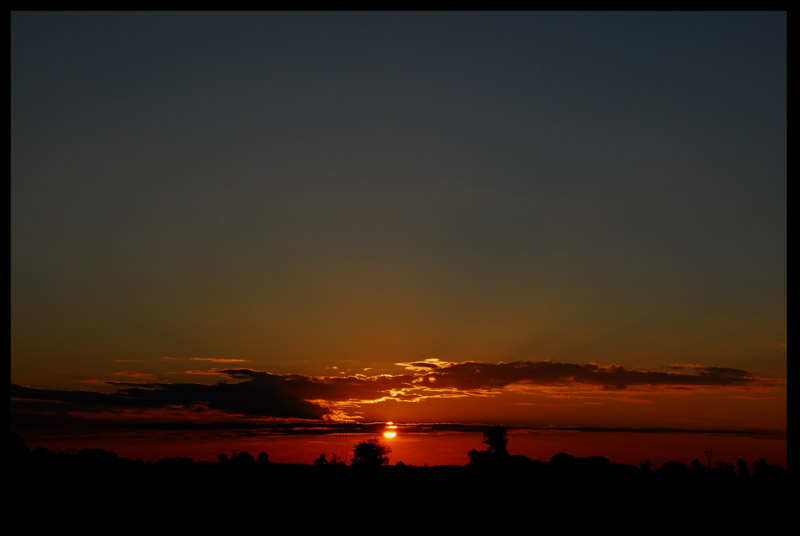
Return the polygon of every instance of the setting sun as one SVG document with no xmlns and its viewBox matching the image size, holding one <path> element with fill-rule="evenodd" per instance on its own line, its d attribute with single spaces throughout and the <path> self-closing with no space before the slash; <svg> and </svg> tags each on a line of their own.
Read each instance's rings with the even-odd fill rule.
<svg viewBox="0 0 800 536">
<path fill-rule="evenodd" d="M 389 439 L 393 438 L 397 436 L 397 426 L 392 423 L 394 422 L 387 422 L 386 429 L 383 434 L 385 438 Z"/>
</svg>

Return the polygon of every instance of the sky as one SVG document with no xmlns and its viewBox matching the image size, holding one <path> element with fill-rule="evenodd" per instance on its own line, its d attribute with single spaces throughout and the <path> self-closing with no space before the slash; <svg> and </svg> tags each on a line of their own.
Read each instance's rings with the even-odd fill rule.
<svg viewBox="0 0 800 536">
<path fill-rule="evenodd" d="M 294 423 L 354 426 L 370 422 L 488 424 L 541 428 L 685 430 L 786 436 L 787 31 L 786 12 L 531 12 L 12 12 L 10 18 L 10 360 L 12 423 L 30 437 L 108 438 L 114 430 L 172 430 L 189 437 L 202 427 L 232 437 L 245 430 L 298 430 Z"/>
</svg>

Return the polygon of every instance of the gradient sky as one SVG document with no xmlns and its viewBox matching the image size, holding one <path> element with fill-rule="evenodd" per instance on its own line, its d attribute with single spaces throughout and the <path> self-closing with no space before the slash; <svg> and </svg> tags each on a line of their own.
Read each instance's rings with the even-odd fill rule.
<svg viewBox="0 0 800 536">
<path fill-rule="evenodd" d="M 11 16 L 10 229 L 12 398 L 67 403 L 76 394 L 117 397 L 84 403 L 79 412 L 197 408 L 248 417 L 513 423 L 547 426 L 654 426 L 723 429 L 786 428 L 787 31 L 786 12 L 475 12 L 471 13 L 157 12 L 13 12 Z M 239 399 L 186 393 L 219 383 L 259 392 Z M 451 391 L 421 391 L 436 370 Z M 407 402 L 379 402 L 390 391 Z"/>
</svg>

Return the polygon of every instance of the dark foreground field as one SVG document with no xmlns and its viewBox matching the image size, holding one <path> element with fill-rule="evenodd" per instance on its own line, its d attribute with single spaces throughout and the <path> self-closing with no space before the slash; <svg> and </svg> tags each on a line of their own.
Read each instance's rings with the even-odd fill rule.
<svg viewBox="0 0 800 536">
<path fill-rule="evenodd" d="M 564 526 L 595 523 L 611 528 L 616 524 L 649 523 L 651 528 L 703 523 L 707 528 L 749 527 L 764 531 L 783 529 L 796 502 L 794 486 L 788 471 L 760 460 L 751 467 L 720 462 L 710 468 L 698 462 L 688 466 L 674 461 L 657 468 L 612 463 L 601 457 L 578 458 L 562 453 L 545 462 L 531 460 L 522 456 L 482 457 L 467 465 L 422 467 L 402 465 L 360 466 L 331 463 L 304 465 L 270 463 L 265 455 L 260 460 L 246 453 L 216 462 L 197 462 L 184 458 L 170 458 L 153 463 L 124 459 L 111 452 L 86 449 L 70 455 L 38 449 L 29 452 L 18 440 L 10 455 L 10 514 L 47 524 L 83 515 L 95 520 L 105 518 L 139 520 L 152 516 L 216 516 L 259 515 L 265 523 L 291 516 L 294 522 L 319 523 L 323 516 L 333 515 L 340 520 L 359 515 L 408 521 L 408 516 L 446 518 L 463 527 L 496 523 L 557 521 Z"/>
</svg>

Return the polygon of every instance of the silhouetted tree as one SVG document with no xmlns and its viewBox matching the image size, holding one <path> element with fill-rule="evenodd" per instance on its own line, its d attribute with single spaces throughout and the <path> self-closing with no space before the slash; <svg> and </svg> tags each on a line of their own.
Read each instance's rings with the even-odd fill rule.
<svg viewBox="0 0 800 536">
<path fill-rule="evenodd" d="M 319 457 L 314 461 L 314 465 L 320 466 L 321 465 L 344 465 L 344 463 L 334 452 L 329 460 L 324 453 L 321 453 Z"/>
<path fill-rule="evenodd" d="M 370 439 L 356 444 L 354 448 L 354 455 L 350 462 L 353 466 L 369 468 L 377 467 L 388 464 L 389 459 L 388 454 L 392 451 L 388 446 L 384 445 L 377 439 Z"/>
<path fill-rule="evenodd" d="M 750 472 L 745 461 L 742 459 L 738 459 L 737 462 L 737 467 L 738 473 L 740 477 L 746 478 L 750 476 Z"/>
<path fill-rule="evenodd" d="M 257 459 L 258 463 L 263 464 L 269 463 L 269 458 L 267 453 L 265 452 L 261 452 L 260 454 L 259 452 Z"/>
<path fill-rule="evenodd" d="M 496 457 L 492 455 L 487 451 L 481 450 L 473 449 L 468 452 L 469 459 L 471 464 L 476 465 L 482 465 L 486 464 L 491 463 L 495 461 Z"/>
<path fill-rule="evenodd" d="M 690 468 L 692 471 L 699 472 L 701 473 L 706 471 L 707 469 L 706 465 L 705 465 L 697 459 L 694 459 L 691 463 Z"/>
<path fill-rule="evenodd" d="M 476 465 L 485 465 L 489 464 L 494 465 L 501 461 L 507 461 L 509 457 L 507 446 L 507 432 L 505 427 L 501 426 L 494 426 L 483 432 L 483 443 L 488 446 L 486 450 L 481 450 L 473 449 L 468 452 L 471 464 Z"/>
<path fill-rule="evenodd" d="M 507 443 L 507 432 L 505 427 L 501 426 L 494 426 L 483 433 L 483 443 L 487 445 L 487 452 L 496 456 L 508 456 Z"/>
</svg>

